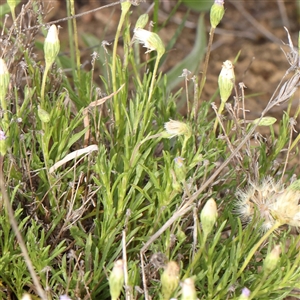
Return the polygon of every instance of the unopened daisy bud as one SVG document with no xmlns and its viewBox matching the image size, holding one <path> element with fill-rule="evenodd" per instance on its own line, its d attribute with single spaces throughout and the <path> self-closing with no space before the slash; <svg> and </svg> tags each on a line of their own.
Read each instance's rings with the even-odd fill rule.
<svg viewBox="0 0 300 300">
<path fill-rule="evenodd" d="M 134 31 L 134 35 L 133 39 L 138 41 L 139 43 L 143 44 L 144 47 L 148 49 L 145 53 L 148 53 L 152 51 L 157 51 L 158 57 L 160 57 L 164 54 L 165 50 L 165 48 L 162 41 L 158 35 L 157 34 L 141 28 L 135 28 Z"/>
<path fill-rule="evenodd" d="M 244 288 L 243 287 L 242 292 L 239 298 L 237 299 L 240 300 L 246 300 L 250 298 L 250 294 L 251 294 L 250 290 L 248 288 Z"/>
<path fill-rule="evenodd" d="M 182 291 L 181 289 L 182 293 L 181 300 L 197 300 L 197 295 L 194 283 L 194 280 L 191 278 L 186 278 L 182 284 L 181 283 Z"/>
<path fill-rule="evenodd" d="M 299 179 L 295 181 L 287 188 L 287 190 L 296 191 L 300 191 L 300 179 Z"/>
<path fill-rule="evenodd" d="M 31 300 L 32 299 L 30 295 L 31 294 L 26 293 L 24 294 L 23 295 L 21 299 L 22 300 Z"/>
<path fill-rule="evenodd" d="M 183 183 L 185 181 L 186 177 L 186 168 L 184 162 L 184 158 L 180 157 L 176 157 L 174 160 L 174 169 L 177 181 L 181 183 Z"/>
<path fill-rule="evenodd" d="M 60 43 L 58 37 L 58 31 L 56 26 L 55 25 L 51 25 L 51 26 L 49 29 L 47 36 L 45 40 L 44 47 L 44 52 L 46 64 L 48 64 L 49 67 L 53 64 L 59 52 L 60 47 Z"/>
<path fill-rule="evenodd" d="M 222 0 L 215 0 L 214 3 L 211 8 L 210 13 L 210 22 L 212 27 L 215 28 L 216 28 L 222 19 L 224 15 L 224 1 Z"/>
<path fill-rule="evenodd" d="M 188 138 L 191 136 L 191 130 L 189 126 L 185 123 L 179 121 L 173 120 L 170 119 L 170 121 L 165 123 L 164 126 L 164 127 L 166 131 L 165 135 L 163 135 L 163 137 L 170 138 L 177 136 L 183 135 Z"/>
<path fill-rule="evenodd" d="M 126 11 L 126 12 L 130 9 L 131 5 L 131 1 L 127 0 L 123 0 L 122 2 L 121 0 L 121 7 L 122 11 Z"/>
<path fill-rule="evenodd" d="M 7 66 L 5 62 L 1 57 L 0 59 L 0 97 L 1 101 L 5 98 L 8 90 L 10 75 L 8 71 Z M 6 107 L 2 107 L 3 110 L 6 110 Z M 2 102 L 1 105 L 3 104 Z"/>
<path fill-rule="evenodd" d="M 114 266 L 109 278 L 109 282 L 111 299 L 114 300 L 118 299 L 121 293 L 123 287 L 124 281 L 124 272 L 123 268 L 124 264 L 123 265 L 123 260 L 117 260 L 114 264 Z"/>
<path fill-rule="evenodd" d="M 146 25 L 147 24 L 149 19 L 149 15 L 147 14 L 142 14 L 138 19 L 136 23 L 135 28 L 141 28 L 143 29 Z"/>
<path fill-rule="evenodd" d="M 277 120 L 276 118 L 272 117 L 264 117 L 260 119 L 260 118 L 254 120 L 253 123 L 254 124 L 258 124 L 258 126 L 270 126 L 274 124 Z"/>
<path fill-rule="evenodd" d="M 268 253 L 263 263 L 263 271 L 267 274 L 268 274 L 273 271 L 276 267 L 280 257 L 281 252 L 281 248 L 280 245 L 276 245 L 269 254 Z"/>
<path fill-rule="evenodd" d="M 176 289 L 179 283 L 179 273 L 180 269 L 177 263 L 173 261 L 169 261 L 161 277 L 162 291 L 163 300 L 164 299 L 169 300 Z"/>
<path fill-rule="evenodd" d="M 232 91 L 234 86 L 235 77 L 234 72 L 234 68 L 232 64 L 229 60 L 228 60 L 223 63 L 223 66 L 218 79 L 218 83 L 220 91 L 221 100 L 222 102 L 226 102 L 231 94 Z"/>
<path fill-rule="evenodd" d="M 39 106 L 38 107 L 38 115 L 41 121 L 45 123 L 48 123 L 50 120 L 50 116 L 48 112 L 43 109 Z"/>
<path fill-rule="evenodd" d="M 214 199 L 212 198 L 210 198 L 205 204 L 201 212 L 200 217 L 202 227 L 203 233 L 204 231 L 204 236 L 208 236 L 212 230 L 217 219 L 218 214 L 217 211 L 217 205 Z"/>
</svg>

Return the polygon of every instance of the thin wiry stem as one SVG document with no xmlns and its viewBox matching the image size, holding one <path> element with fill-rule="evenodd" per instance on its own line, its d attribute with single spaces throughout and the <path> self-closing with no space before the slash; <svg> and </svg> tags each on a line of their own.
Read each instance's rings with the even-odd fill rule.
<svg viewBox="0 0 300 300">
<path fill-rule="evenodd" d="M 32 278 L 38 294 L 42 300 L 47 300 L 47 297 L 44 290 L 43 289 L 35 272 L 32 262 L 30 258 L 25 244 L 17 224 L 16 220 L 14 216 L 14 212 L 12 207 L 6 190 L 4 178 L 3 173 L 3 168 L 4 156 L 0 155 L 0 188 L 5 205 L 12 228 L 15 234 L 21 249 L 26 264 Z"/>
</svg>

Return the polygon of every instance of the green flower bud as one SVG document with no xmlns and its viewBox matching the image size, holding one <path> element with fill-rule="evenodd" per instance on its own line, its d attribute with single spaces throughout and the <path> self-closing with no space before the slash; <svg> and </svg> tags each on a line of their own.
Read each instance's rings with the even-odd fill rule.
<svg viewBox="0 0 300 300">
<path fill-rule="evenodd" d="M 140 43 L 144 45 L 144 47 L 148 49 L 145 53 L 148 53 L 152 51 L 157 51 L 158 57 L 160 57 L 164 54 L 165 50 L 165 48 L 162 41 L 158 35 L 157 34 L 141 28 L 135 28 L 134 31 L 134 35 L 133 40 L 137 40 Z"/>
<path fill-rule="evenodd" d="M 185 233 L 179 225 L 177 228 L 177 230 L 176 237 L 179 243 L 182 243 L 187 238 Z"/>
<path fill-rule="evenodd" d="M 197 300 L 197 295 L 195 287 L 193 278 L 186 278 L 182 284 L 182 293 L 181 300 Z"/>
<path fill-rule="evenodd" d="M 31 300 L 32 299 L 30 295 L 31 294 L 26 293 L 24 294 L 23 295 L 21 299 L 22 300 Z"/>
<path fill-rule="evenodd" d="M 276 245 L 269 254 L 268 253 L 263 263 L 263 271 L 267 274 L 271 273 L 276 267 L 280 257 L 281 251 L 281 249 L 280 245 Z"/>
<path fill-rule="evenodd" d="M 60 47 L 60 43 L 58 37 L 58 31 L 56 26 L 55 25 L 51 25 L 51 26 L 49 29 L 47 36 L 45 40 L 44 47 L 44 52 L 46 64 L 50 69 L 50 67 L 54 62 L 59 52 Z"/>
<path fill-rule="evenodd" d="M 212 27 L 215 28 L 216 28 L 222 19 L 224 15 L 224 1 L 222 0 L 215 0 L 215 1 L 211 8 L 210 13 L 210 22 Z"/>
<path fill-rule="evenodd" d="M 122 11 L 126 12 L 130 9 L 131 5 L 131 1 L 127 0 L 123 1 L 125 0 L 121 1 L 121 7 Z"/>
<path fill-rule="evenodd" d="M 274 124 L 277 120 L 276 118 L 272 117 L 263 117 L 260 121 L 260 118 L 254 120 L 253 123 L 254 124 L 258 124 L 258 126 L 270 126 Z"/>
<path fill-rule="evenodd" d="M 183 183 L 185 181 L 186 177 L 186 172 L 187 174 L 186 168 L 184 164 L 184 158 L 180 157 L 176 157 L 174 160 L 174 170 L 176 177 L 177 182 Z"/>
<path fill-rule="evenodd" d="M 123 268 L 124 264 L 123 265 L 123 260 L 119 260 L 114 263 L 114 266 L 109 278 L 109 282 L 111 299 L 113 300 L 117 300 L 119 297 L 121 293 L 123 287 L 124 281 L 124 272 Z"/>
<path fill-rule="evenodd" d="M 300 191 L 300 179 L 299 179 L 295 181 L 287 188 L 287 190 L 292 191 Z"/>
<path fill-rule="evenodd" d="M 177 263 L 173 261 L 170 261 L 165 268 L 165 269 L 161 277 L 162 291 L 162 295 L 164 300 L 169 300 L 176 289 L 179 283 L 179 273 L 180 269 Z"/>
<path fill-rule="evenodd" d="M 177 177 L 174 171 L 175 170 L 171 170 L 172 180 L 172 186 L 173 190 L 179 193 L 183 192 L 182 191 L 182 185 L 177 181 Z"/>
<path fill-rule="evenodd" d="M 1 57 L 0 59 L 0 97 L 1 101 L 5 98 L 8 90 L 10 75 L 8 71 L 7 66 L 5 62 Z M 5 107 L 2 107 L 3 110 L 6 110 L 6 104 Z M 2 102 L 1 104 L 3 104 Z"/>
<path fill-rule="evenodd" d="M 217 205 L 214 199 L 212 198 L 210 198 L 205 204 L 201 212 L 200 217 L 202 227 L 203 233 L 204 231 L 204 236 L 208 236 L 212 230 L 217 219 L 218 214 L 217 211 Z"/>
<path fill-rule="evenodd" d="M 220 91 L 221 100 L 222 102 L 226 102 L 231 94 L 232 91 L 234 86 L 235 77 L 234 72 L 234 68 L 232 64 L 229 60 L 228 60 L 223 63 L 223 66 L 218 79 L 218 83 Z"/>
<path fill-rule="evenodd" d="M 38 107 L 38 115 L 41 121 L 45 123 L 48 123 L 50 120 L 50 116 L 48 112 L 43 109 L 39 106 Z"/>
<path fill-rule="evenodd" d="M 144 28 L 148 22 L 149 18 L 148 14 L 142 14 L 138 19 L 136 23 L 135 28 Z"/>
</svg>

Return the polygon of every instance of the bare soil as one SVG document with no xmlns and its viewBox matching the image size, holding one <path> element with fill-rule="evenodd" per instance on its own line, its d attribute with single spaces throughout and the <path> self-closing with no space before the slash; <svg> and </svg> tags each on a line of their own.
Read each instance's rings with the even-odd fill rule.
<svg viewBox="0 0 300 300">
<path fill-rule="evenodd" d="M 270 98 L 281 79 L 289 67 L 287 60 L 281 48 L 287 50 L 283 43 L 288 43 L 287 35 L 284 26 L 288 29 L 295 46 L 297 45 L 299 25 L 299 18 L 297 14 L 296 1 L 232 1 L 225 1 L 226 12 L 223 19 L 216 31 L 210 61 L 204 93 L 204 100 L 210 99 L 217 87 L 217 79 L 223 62 L 228 59 L 233 61 L 240 50 L 241 54 L 235 68 L 236 82 L 244 82 L 247 88 L 245 93 L 251 96 L 247 99 L 246 106 L 250 111 L 249 119 L 258 117 Z M 77 19 L 78 31 L 81 36 L 87 33 L 92 34 L 99 38 L 99 44 L 104 40 L 112 41 L 118 24 L 120 12 L 120 5 L 110 7 L 93 12 Z M 168 70 L 190 52 L 195 42 L 195 30 L 200 13 L 192 11 L 181 36 L 170 53 L 163 70 Z M 161 31 L 160 35 L 164 42 L 168 42 L 179 25 L 187 9 L 183 4 L 165 29 Z M 87 12 L 98 7 L 113 3 L 113 1 L 85 0 L 87 1 L 77 1 L 77 13 Z M 65 7 L 63 1 L 51 1 L 49 6 L 53 7 L 48 16 L 47 20 L 55 20 L 66 16 Z M 161 4 L 159 22 L 163 23 L 169 15 L 171 9 L 177 2 L 169 0 L 163 0 Z M 133 20 L 148 10 L 152 1 L 143 2 L 138 6 L 132 6 Z M 92 49 L 88 49 L 82 41 L 81 48 L 83 57 L 82 61 L 91 60 Z M 272 114 L 280 118 L 286 106 L 281 106 L 272 110 Z M 61 37 L 67 36 L 67 26 L 62 21 Z M 300 102 L 300 91 L 294 102 L 295 108 Z M 209 29 L 209 13 L 205 16 L 208 33 Z M 66 43 L 67 39 L 61 38 Z M 150 20 L 152 10 L 150 10 Z"/>
</svg>

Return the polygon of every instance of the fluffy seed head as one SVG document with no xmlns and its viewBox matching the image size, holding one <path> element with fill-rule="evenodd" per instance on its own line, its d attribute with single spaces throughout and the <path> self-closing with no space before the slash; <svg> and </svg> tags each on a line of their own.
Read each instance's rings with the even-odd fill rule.
<svg viewBox="0 0 300 300">
<path fill-rule="evenodd" d="M 152 51 L 157 51 L 158 56 L 160 57 L 164 54 L 165 50 L 165 48 L 162 41 L 159 36 L 155 33 L 141 28 L 136 28 L 135 27 L 134 32 L 133 40 L 135 40 L 142 44 L 143 44 L 144 47 L 148 49 L 145 53 L 148 53 Z"/>
<path fill-rule="evenodd" d="M 167 133 L 167 137 L 171 138 L 177 136 L 183 135 L 187 137 L 188 139 L 191 135 L 191 130 L 189 126 L 185 123 L 179 121 L 173 120 L 170 119 L 170 121 L 165 123 L 164 126 L 165 129 Z"/>
<path fill-rule="evenodd" d="M 262 222 L 261 230 L 264 232 L 271 228 L 277 221 L 282 225 L 286 224 L 291 226 L 300 227 L 300 207 L 299 203 L 300 197 L 300 191 L 298 190 L 286 188 L 280 183 L 275 183 L 274 180 L 268 177 L 269 178 L 264 179 L 261 184 L 250 183 L 249 187 L 244 190 L 238 190 L 236 194 L 237 198 L 235 211 L 241 218 L 245 222 L 250 222 L 255 214 Z"/>
</svg>

